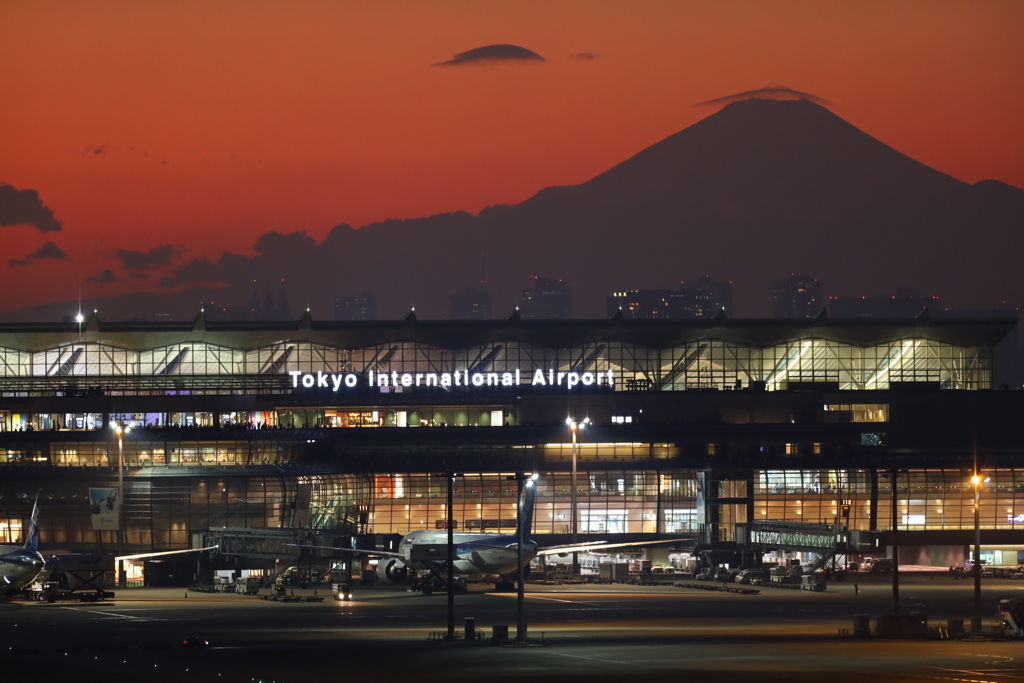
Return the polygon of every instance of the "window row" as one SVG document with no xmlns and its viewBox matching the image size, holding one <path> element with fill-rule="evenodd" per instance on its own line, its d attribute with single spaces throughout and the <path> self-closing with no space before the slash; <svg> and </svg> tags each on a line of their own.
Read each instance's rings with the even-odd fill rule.
<svg viewBox="0 0 1024 683">
<path fill-rule="evenodd" d="M 759 385 L 771 390 L 787 388 L 790 383 L 835 382 L 843 389 L 886 389 L 894 382 L 926 382 L 953 389 L 981 389 L 991 387 L 991 351 L 983 346 L 960 347 L 925 339 L 901 339 L 865 348 L 822 339 L 806 339 L 769 347 L 752 347 L 712 338 L 668 348 L 645 347 L 618 342 L 597 342 L 566 348 L 548 348 L 516 342 L 497 342 L 460 349 L 442 349 L 404 341 L 360 349 L 343 349 L 305 342 L 282 342 L 263 348 L 242 350 L 201 342 L 182 343 L 141 352 L 93 342 L 74 343 L 33 353 L 0 348 L 0 378 L 74 378 L 206 376 L 274 376 L 298 390 L 298 373 L 352 375 L 353 387 L 366 383 L 370 377 L 395 376 L 391 373 L 439 377 L 462 372 L 516 376 L 524 384 L 553 381 L 547 371 L 566 373 L 587 384 L 613 383 L 618 390 L 643 389 L 678 391 L 690 389 L 730 389 Z M 381 390 L 403 389 L 399 387 L 369 382 Z"/>
</svg>

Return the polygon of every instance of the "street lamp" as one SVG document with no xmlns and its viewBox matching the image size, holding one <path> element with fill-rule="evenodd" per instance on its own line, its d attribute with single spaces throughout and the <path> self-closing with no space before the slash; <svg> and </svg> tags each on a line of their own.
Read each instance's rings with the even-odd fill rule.
<svg viewBox="0 0 1024 683">
<path fill-rule="evenodd" d="M 975 535 L 973 571 L 974 575 L 974 614 L 972 620 L 972 635 L 976 637 L 981 635 L 981 571 L 980 548 L 980 487 L 983 479 L 976 473 L 970 478 L 974 488 L 974 523 Z"/>
<path fill-rule="evenodd" d="M 569 416 L 565 421 L 570 429 L 572 441 L 571 460 L 571 532 L 572 536 L 571 541 L 574 546 L 578 544 L 577 479 L 577 468 L 578 446 L 577 431 L 585 428 L 589 423 L 589 417 L 579 422 Z M 580 572 L 578 552 L 573 552 L 572 569 L 573 577 L 578 576 Z"/>
<path fill-rule="evenodd" d="M 524 565 L 524 529 L 527 524 L 524 514 L 524 497 L 527 489 L 533 487 L 539 476 L 536 472 L 528 476 L 519 471 L 516 475 L 517 485 L 517 625 L 516 643 L 527 643 L 527 625 L 525 619 L 525 589 L 526 569 Z"/>
<path fill-rule="evenodd" d="M 124 515 L 125 495 L 123 481 L 124 464 L 123 457 L 123 437 L 130 431 L 130 427 L 117 423 L 113 425 L 118 441 L 118 500 L 117 504 L 118 514 L 118 556 L 124 556 L 124 544 L 126 531 L 124 525 Z M 124 560 L 120 559 L 118 563 L 119 587 L 126 587 L 126 577 L 124 569 Z"/>
</svg>

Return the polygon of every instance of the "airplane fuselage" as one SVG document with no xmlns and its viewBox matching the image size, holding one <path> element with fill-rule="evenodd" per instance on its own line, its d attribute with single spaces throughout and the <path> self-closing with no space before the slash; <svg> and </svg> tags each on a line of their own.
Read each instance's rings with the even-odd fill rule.
<svg viewBox="0 0 1024 683">
<path fill-rule="evenodd" d="M 517 536 L 513 534 L 497 534 L 454 532 L 453 537 L 455 545 L 455 572 L 462 574 L 510 574 L 516 572 L 518 567 L 517 546 Z M 408 533 L 401 541 L 398 549 L 408 566 L 412 564 L 412 547 L 422 545 L 437 545 L 446 546 L 448 542 L 448 532 L 444 530 L 419 530 Z M 537 543 L 524 538 L 523 549 L 523 564 L 527 565 L 537 556 Z"/>
<path fill-rule="evenodd" d="M 34 552 L 22 547 L 8 546 L 0 546 L 0 595 L 8 595 L 32 583 L 43 568 L 44 560 L 38 552 Z"/>
</svg>

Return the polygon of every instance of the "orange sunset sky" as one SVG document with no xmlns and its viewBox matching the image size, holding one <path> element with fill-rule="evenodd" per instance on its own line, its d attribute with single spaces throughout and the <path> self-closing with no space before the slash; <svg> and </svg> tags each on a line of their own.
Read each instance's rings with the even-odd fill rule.
<svg viewBox="0 0 1024 683">
<path fill-rule="evenodd" d="M 36 191 L 63 227 L 45 233 L 29 225 L 1 225 L 0 311 L 47 302 L 118 294 L 138 288 L 154 289 L 159 276 L 187 259 L 229 250 L 247 254 L 263 232 L 303 230 L 320 240 L 339 222 L 360 226 L 375 221 L 521 202 L 545 186 L 580 183 L 716 110 L 694 103 L 770 85 L 783 85 L 829 100 L 834 112 L 870 135 L 928 165 L 968 183 L 993 178 L 1024 188 L 1024 1 L 699 2 L 672 1 L 412 2 L 104 1 L 7 0 L 0 5 L 0 51 L 5 97 L 0 112 L 0 183 Z M 463 51 L 498 43 L 516 44 L 544 56 L 544 62 L 432 67 Z M 126 279 L 117 249 L 146 251 L 164 243 L 180 247 L 169 263 L 145 279 Z M 69 258 L 39 258 L 14 265 L 50 240 Z M 106 285 L 87 281 L 107 268 L 121 280 Z"/>
</svg>

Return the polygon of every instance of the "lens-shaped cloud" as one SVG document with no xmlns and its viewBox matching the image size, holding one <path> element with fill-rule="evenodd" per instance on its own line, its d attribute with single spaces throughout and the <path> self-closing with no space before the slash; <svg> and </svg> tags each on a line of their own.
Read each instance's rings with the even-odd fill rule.
<svg viewBox="0 0 1024 683">
<path fill-rule="evenodd" d="M 478 64 L 490 64 L 510 62 L 542 62 L 546 61 L 542 56 L 528 49 L 519 46 L 507 44 L 496 44 L 473 49 L 456 55 L 450 60 L 434 64 L 433 66 L 460 66 Z"/>
<path fill-rule="evenodd" d="M 714 106 L 727 104 L 737 101 L 756 98 L 763 99 L 785 100 L 790 99 L 806 99 L 817 104 L 832 105 L 828 101 L 808 93 L 800 92 L 784 86 L 777 86 L 773 85 L 758 89 L 718 98 L 696 104 L 692 106 Z"/>
<path fill-rule="evenodd" d="M 19 190 L 10 185 L 0 183 L 0 226 L 23 225 L 31 225 L 41 232 L 61 231 L 61 222 L 56 219 L 52 210 L 43 203 L 36 191 L 31 189 Z"/>
</svg>

